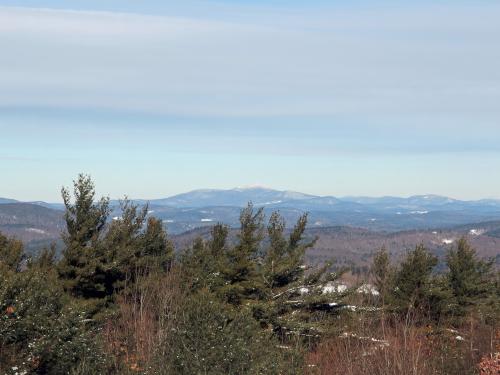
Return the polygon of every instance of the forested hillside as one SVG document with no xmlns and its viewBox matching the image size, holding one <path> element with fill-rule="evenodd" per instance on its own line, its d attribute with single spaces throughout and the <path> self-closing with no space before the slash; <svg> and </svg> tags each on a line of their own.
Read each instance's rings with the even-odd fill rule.
<svg viewBox="0 0 500 375">
<path fill-rule="evenodd" d="M 214 224 L 205 237 L 195 236 L 176 251 L 160 220 L 148 214 L 148 209 L 126 200 L 121 203 L 121 216 L 109 221 L 111 211 L 109 199 L 96 197 L 93 183 L 89 177 L 80 174 L 72 190 L 63 189 L 62 194 L 65 206 L 62 256 L 56 256 L 56 249 L 48 247 L 36 256 L 28 256 L 18 240 L 0 234 L 0 372 L 7 374 L 394 374 L 497 374 L 499 369 L 500 347 L 500 276 L 492 260 L 479 257 L 466 238 L 456 238 L 443 255 L 443 266 L 438 270 L 438 259 L 423 243 L 410 249 L 402 249 L 394 259 L 385 248 L 373 250 L 371 256 L 364 258 L 367 269 L 355 278 L 347 263 L 332 259 L 315 266 L 305 261 L 318 242 L 313 232 L 306 232 L 309 217 L 304 214 L 288 229 L 283 217 L 277 211 L 266 217 L 263 210 L 249 204 L 240 210 L 238 230 L 233 233 L 223 224 Z"/>
</svg>

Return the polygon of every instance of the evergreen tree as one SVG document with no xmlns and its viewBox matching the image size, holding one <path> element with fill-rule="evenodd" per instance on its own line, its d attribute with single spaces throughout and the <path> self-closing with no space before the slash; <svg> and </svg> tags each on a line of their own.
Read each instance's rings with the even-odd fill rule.
<svg viewBox="0 0 500 375">
<path fill-rule="evenodd" d="M 74 184 L 73 194 L 75 199 L 73 204 L 70 193 L 67 188 L 62 188 L 62 196 L 66 209 L 64 217 L 66 222 L 66 232 L 63 236 L 65 246 L 62 259 L 59 265 L 59 275 L 65 282 L 66 287 L 73 295 L 85 297 L 104 297 L 112 293 L 112 280 L 108 279 L 106 273 L 109 261 L 108 255 L 100 244 L 109 214 L 109 198 L 102 198 L 95 203 L 95 191 L 93 182 L 89 176 L 80 174 Z"/>
<path fill-rule="evenodd" d="M 193 291 L 197 290 L 201 288 L 206 288 L 213 292 L 220 292 L 221 288 L 226 284 L 222 272 L 224 267 L 227 263 L 226 255 L 227 251 L 227 245 L 228 227 L 219 223 L 214 226 L 211 231 L 211 240 L 205 241 L 201 238 L 195 239 L 193 245 L 185 251 L 180 258 L 180 262 L 184 273 Z"/>
<path fill-rule="evenodd" d="M 125 198 L 120 204 L 120 208 L 122 213 L 120 217 L 116 217 L 109 225 L 105 234 L 99 244 L 103 251 L 107 259 L 103 269 L 106 279 L 110 284 L 110 289 L 111 293 L 115 292 L 123 288 L 127 282 L 132 282 L 139 271 L 137 268 L 137 256 L 140 251 L 139 236 L 140 238 L 145 222 L 148 208 L 146 206 L 141 209 Z"/>
<path fill-rule="evenodd" d="M 54 271 L 56 263 L 56 245 L 51 243 L 50 247 L 44 247 L 37 256 L 31 259 L 30 264 L 29 262 L 30 267 L 35 267 L 42 270 L 47 270 Z"/>
<path fill-rule="evenodd" d="M 373 261 L 372 269 L 372 273 L 374 278 L 374 284 L 380 295 L 383 304 L 385 304 L 386 298 L 391 286 L 390 284 L 391 282 L 392 272 L 389 255 L 385 247 L 382 247 L 375 255 Z"/>
<path fill-rule="evenodd" d="M 280 347 L 278 340 L 267 332 L 261 330 L 258 324 L 252 317 L 247 310 L 236 310 L 230 305 L 224 303 L 206 290 L 200 290 L 188 297 L 182 306 L 182 312 L 175 316 L 175 329 L 165 335 L 166 339 L 164 353 L 168 356 L 158 358 L 161 370 L 154 372 L 159 374 L 214 375 L 225 374 L 232 375 L 247 374 L 251 375 L 270 374 L 302 374 L 302 361 L 295 350 Z"/>
<path fill-rule="evenodd" d="M 227 284 L 222 292 L 230 303 L 237 305 L 241 304 L 247 298 L 253 299 L 262 291 L 262 281 L 258 273 L 258 259 L 260 251 L 260 245 L 264 235 L 264 228 L 263 224 L 264 216 L 263 209 L 260 208 L 255 211 L 252 203 L 249 203 L 247 207 L 241 211 L 240 218 L 241 227 L 238 236 L 238 242 L 236 246 L 230 247 L 227 251 L 222 268 L 222 272 Z"/>
<path fill-rule="evenodd" d="M 23 246 L 22 242 L 14 239 L 10 239 L 1 233 L 0 234 L 0 272 L 17 271 L 23 258 Z"/>
<path fill-rule="evenodd" d="M 92 368 L 84 373 L 94 375 L 105 373 L 104 369 L 106 358 L 96 339 L 97 329 L 91 325 L 90 315 L 78 304 L 73 304 L 64 291 L 54 268 L 41 268 L 36 266 L 17 273 L 12 273 L 8 278 L 4 273 L 0 275 L 3 279 L 0 283 L 0 374 L 69 374 L 84 361 L 92 362 Z"/>
<path fill-rule="evenodd" d="M 304 262 L 304 258 L 306 250 L 314 245 L 315 240 L 306 242 L 302 241 L 307 222 L 307 214 L 302 215 L 298 220 L 287 241 L 284 234 L 285 228 L 285 222 L 278 212 L 274 212 L 270 218 L 268 226 L 269 247 L 265 253 L 264 261 L 263 274 L 267 285 L 271 292 L 276 288 L 287 286 L 296 282 L 303 276 L 305 267 Z"/>
<path fill-rule="evenodd" d="M 168 270 L 173 257 L 173 246 L 168 239 L 161 221 L 153 217 L 147 218 L 148 210 L 148 205 L 141 208 L 125 198 L 120 204 L 122 215 L 111 222 L 108 229 L 99 245 L 103 248 L 107 258 L 105 270 L 107 280 L 112 283 L 113 292 L 119 291 L 128 283 L 134 283 L 138 276 L 143 277 L 153 272 L 164 272 Z"/>
<path fill-rule="evenodd" d="M 423 245 L 417 245 L 415 249 L 407 253 L 395 275 L 394 283 L 395 287 L 392 292 L 396 308 L 405 313 L 414 309 L 423 313 L 428 311 L 429 305 L 429 299 L 432 283 L 431 273 L 438 261 L 436 257 L 429 252 Z"/>
<path fill-rule="evenodd" d="M 140 237 L 141 246 L 140 247 L 140 251 L 137 255 L 139 262 L 138 267 L 147 271 L 148 272 L 154 271 L 163 272 L 168 271 L 173 261 L 174 251 L 174 247 L 172 243 L 168 238 L 167 234 L 163 226 L 162 221 L 154 217 L 149 217 L 147 221 L 146 228 Z"/>
<path fill-rule="evenodd" d="M 212 229 L 211 234 L 211 239 L 209 243 L 210 255 L 213 259 L 220 260 L 227 250 L 227 243 L 229 231 L 229 228 L 225 225 L 221 223 L 217 223 Z"/>
<path fill-rule="evenodd" d="M 331 322 L 328 318 L 323 320 L 318 317 L 339 311 L 341 301 L 349 292 L 328 295 L 323 293 L 323 288 L 327 282 L 337 280 L 344 271 L 333 273 L 329 272 L 331 262 L 315 272 L 306 273 L 305 252 L 314 245 L 316 239 L 306 240 L 304 236 L 308 215 L 301 216 L 288 236 L 285 232 L 285 221 L 277 212 L 272 214 L 267 225 L 268 239 L 264 241 L 263 213 L 261 209 L 256 211 L 250 203 L 241 213 L 241 225 L 237 243 L 231 246 L 227 244 L 227 228 L 219 224 L 212 229 L 212 238 L 208 242 L 198 238 L 192 247 L 181 255 L 181 265 L 187 275 L 193 291 L 206 289 L 214 293 L 219 299 L 242 312 L 247 310 L 264 327 L 270 328 L 282 338 L 297 335 L 305 337 L 317 336 L 319 331 L 328 332 Z M 304 289 L 308 291 L 307 295 L 303 294 Z M 337 303 L 331 303 L 333 298 Z"/>
<path fill-rule="evenodd" d="M 330 282 L 337 281 L 344 271 L 329 273 L 332 263 L 328 262 L 318 270 L 306 272 L 305 255 L 307 250 L 314 246 L 316 239 L 309 240 L 305 238 L 305 231 L 307 224 L 307 214 L 301 216 L 288 236 L 285 235 L 285 220 L 276 212 L 271 215 L 268 226 L 269 245 L 264 252 L 263 266 L 259 269 L 264 282 L 265 292 L 259 302 L 253 305 L 253 314 L 263 327 L 270 327 L 286 346 L 298 338 L 304 338 L 308 342 L 317 340 L 321 335 L 329 333 L 335 326 L 333 322 L 342 307 L 342 301 L 351 291 L 339 293 L 324 293 L 325 286 Z"/>
<path fill-rule="evenodd" d="M 493 294 L 494 287 L 493 283 L 492 262 L 486 262 L 478 259 L 475 251 L 470 245 L 464 237 L 458 241 L 456 248 L 450 249 L 447 255 L 447 265 L 449 269 L 448 276 L 448 281 L 458 306 L 457 313 L 462 316 L 470 307 L 478 304 L 480 301 L 484 301 Z"/>
</svg>

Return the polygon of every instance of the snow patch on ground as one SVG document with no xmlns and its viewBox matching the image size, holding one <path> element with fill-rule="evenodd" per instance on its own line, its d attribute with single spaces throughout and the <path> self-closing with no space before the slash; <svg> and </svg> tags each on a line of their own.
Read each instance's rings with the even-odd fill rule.
<svg viewBox="0 0 500 375">
<path fill-rule="evenodd" d="M 43 230 L 35 228 L 27 228 L 26 231 L 39 234 L 47 234 L 47 232 Z"/>
<path fill-rule="evenodd" d="M 357 289 L 357 293 L 364 294 L 370 294 L 374 296 L 379 296 L 380 294 L 379 292 L 373 285 L 369 284 L 363 284 Z"/>
<path fill-rule="evenodd" d="M 322 287 L 322 292 L 323 294 L 336 293 L 341 293 L 345 292 L 348 288 L 346 285 L 342 284 L 327 283 L 327 284 Z"/>
<path fill-rule="evenodd" d="M 309 294 L 310 291 L 309 288 L 305 287 L 301 287 L 299 290 L 299 294 L 301 295 L 305 295 Z"/>
<path fill-rule="evenodd" d="M 282 200 L 274 200 L 276 201 L 272 201 L 261 203 L 256 204 L 258 205 L 266 205 L 277 204 L 282 203 Z"/>
<path fill-rule="evenodd" d="M 469 232 L 470 235 L 478 236 L 484 234 L 485 232 L 485 230 L 483 229 L 471 229 Z"/>
</svg>

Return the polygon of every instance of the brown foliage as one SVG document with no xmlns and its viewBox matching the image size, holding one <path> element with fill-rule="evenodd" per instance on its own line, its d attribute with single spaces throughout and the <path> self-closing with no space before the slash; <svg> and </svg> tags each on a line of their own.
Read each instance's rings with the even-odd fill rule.
<svg viewBox="0 0 500 375">
<path fill-rule="evenodd" d="M 500 374 L 500 328 L 496 333 L 496 353 L 484 356 L 479 364 L 480 375 L 495 375 Z"/>
<path fill-rule="evenodd" d="M 479 365 L 480 373 L 480 375 L 495 375 L 500 374 L 500 353 L 496 353 L 495 355 L 491 356 L 484 356 Z"/>
<path fill-rule="evenodd" d="M 310 353 L 307 359 L 309 375 L 359 375 L 363 374 L 378 375 L 392 375 L 409 374 L 420 375 L 443 374 L 475 374 L 478 370 L 478 366 L 481 356 L 491 352 L 492 346 L 492 328 L 475 322 L 459 330 L 447 329 L 438 330 L 429 326 L 416 326 L 412 320 L 400 321 L 394 319 L 372 323 L 360 322 L 361 333 L 347 332 L 340 336 L 326 340 Z M 486 371 L 493 368 L 498 371 L 498 363 L 488 354 L 481 364 Z M 483 373 L 489 375 L 490 372 Z"/>
<path fill-rule="evenodd" d="M 164 350 L 165 336 L 171 330 L 174 319 L 171 319 L 176 313 L 183 295 L 179 270 L 172 269 L 169 273 L 138 278 L 132 289 L 122 294 L 118 299 L 117 303 L 119 310 L 115 319 L 111 319 L 106 323 L 104 331 L 105 345 L 106 350 L 110 357 L 114 359 L 114 368 L 121 373 L 138 373 L 150 367 L 155 355 L 161 355 L 159 351 Z"/>
</svg>

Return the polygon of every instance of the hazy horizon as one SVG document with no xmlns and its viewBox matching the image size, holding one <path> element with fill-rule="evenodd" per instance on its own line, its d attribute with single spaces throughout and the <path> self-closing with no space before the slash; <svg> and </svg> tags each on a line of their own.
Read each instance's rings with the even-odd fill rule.
<svg viewBox="0 0 500 375">
<path fill-rule="evenodd" d="M 113 197 L 160 198 L 200 188 L 226 188 L 256 184 L 317 195 L 350 196 L 407 196 L 433 194 L 468 200 L 500 197 L 500 73 L 499 69 L 500 4 L 490 1 L 356 1 L 350 2 L 278 0 L 274 1 L 187 1 L 76 0 L 71 2 L 56 0 L 22 1 L 0 0 L 0 163 L 0 197 L 58 202 L 60 186 L 69 186 L 79 172 L 92 174 L 99 194 Z"/>
<path fill-rule="evenodd" d="M 313 196 L 326 197 L 330 196 L 340 199 L 371 198 L 375 199 L 386 198 L 407 198 L 419 196 L 421 197 L 432 196 L 439 196 L 457 200 L 468 201 L 489 200 L 487 199 L 500 200 L 500 198 L 492 197 L 483 197 L 470 199 L 464 198 L 459 198 L 447 195 L 429 193 L 421 194 L 399 195 L 380 195 L 376 196 L 370 195 L 355 195 L 349 194 L 345 195 L 325 194 L 315 194 L 305 191 L 301 191 L 290 189 L 280 189 L 262 185 L 244 185 L 242 186 L 216 188 L 199 188 L 183 191 L 168 195 L 163 195 L 150 197 L 144 196 L 131 196 L 126 193 L 124 193 L 118 196 L 112 196 L 104 192 L 99 193 L 97 198 L 101 196 L 108 197 L 113 200 L 119 200 L 126 197 L 133 200 L 152 200 L 168 198 L 178 195 L 187 193 L 191 193 L 199 191 L 230 191 L 239 190 L 262 189 L 280 191 L 285 191 L 304 194 Z M 43 201 L 47 203 L 62 203 L 62 199 L 46 200 L 35 198 L 22 199 L 11 196 L 5 196 L 0 194 L 0 198 L 9 199 L 13 199 L 22 202 L 32 202 Z M 72 189 L 72 184 L 67 184 L 66 188 Z M 98 192 L 103 189 L 96 189 Z"/>
</svg>

